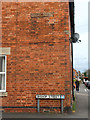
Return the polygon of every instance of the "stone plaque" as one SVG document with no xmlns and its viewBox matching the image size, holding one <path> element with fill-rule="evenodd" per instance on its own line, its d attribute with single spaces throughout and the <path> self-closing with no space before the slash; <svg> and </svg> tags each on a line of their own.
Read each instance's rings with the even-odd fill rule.
<svg viewBox="0 0 90 120">
<path fill-rule="evenodd" d="M 53 17 L 54 15 L 54 13 L 53 12 L 49 13 L 50 12 L 45 12 L 43 13 L 31 13 L 31 18 L 35 18 L 40 17 L 40 18 L 45 17 Z"/>
</svg>

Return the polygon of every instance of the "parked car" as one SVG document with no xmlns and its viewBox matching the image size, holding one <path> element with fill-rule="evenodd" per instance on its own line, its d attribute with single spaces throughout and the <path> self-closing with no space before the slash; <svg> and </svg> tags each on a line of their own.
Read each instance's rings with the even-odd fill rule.
<svg viewBox="0 0 90 120">
<path fill-rule="evenodd" d="M 88 80 L 85 81 L 85 86 L 87 87 Z"/>
<path fill-rule="evenodd" d="M 88 80 L 88 77 L 84 77 L 85 80 Z"/>
<path fill-rule="evenodd" d="M 89 90 L 90 88 L 90 81 L 88 81 L 87 86 Z"/>
</svg>

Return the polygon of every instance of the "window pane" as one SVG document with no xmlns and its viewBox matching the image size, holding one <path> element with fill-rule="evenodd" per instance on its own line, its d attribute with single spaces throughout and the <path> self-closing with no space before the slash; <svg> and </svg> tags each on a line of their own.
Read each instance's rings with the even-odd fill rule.
<svg viewBox="0 0 90 120">
<path fill-rule="evenodd" d="M 5 90 L 5 75 L 3 74 L 1 75 L 0 73 L 0 90 Z"/>
<path fill-rule="evenodd" d="M 2 72 L 2 57 L 0 57 L 0 72 Z"/>
<path fill-rule="evenodd" d="M 5 56 L 0 56 L 0 72 L 5 72 Z"/>
</svg>

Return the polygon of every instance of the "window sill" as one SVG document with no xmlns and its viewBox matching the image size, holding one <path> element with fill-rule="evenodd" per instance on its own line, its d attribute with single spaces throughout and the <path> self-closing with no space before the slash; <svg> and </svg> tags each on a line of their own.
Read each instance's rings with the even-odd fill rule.
<svg viewBox="0 0 90 120">
<path fill-rule="evenodd" d="M 7 96 L 7 92 L 0 92 L 0 97 L 2 97 Z"/>
</svg>

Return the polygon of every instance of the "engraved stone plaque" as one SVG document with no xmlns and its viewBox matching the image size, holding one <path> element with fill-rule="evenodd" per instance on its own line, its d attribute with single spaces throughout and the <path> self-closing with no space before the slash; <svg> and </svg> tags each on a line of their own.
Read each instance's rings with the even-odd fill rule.
<svg viewBox="0 0 90 120">
<path fill-rule="evenodd" d="M 45 17 L 53 17 L 54 16 L 54 12 L 48 13 L 50 12 L 46 12 L 42 13 L 31 13 L 31 18 L 35 18 L 40 17 L 40 18 Z"/>
</svg>

